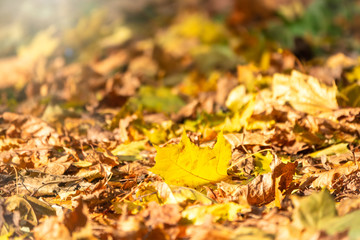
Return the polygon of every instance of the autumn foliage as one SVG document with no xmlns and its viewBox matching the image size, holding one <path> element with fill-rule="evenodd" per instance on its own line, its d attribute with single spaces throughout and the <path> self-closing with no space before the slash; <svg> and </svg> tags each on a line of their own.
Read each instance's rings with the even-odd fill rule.
<svg viewBox="0 0 360 240">
<path fill-rule="evenodd" d="M 0 11 L 0 21 L 5 27 L 0 30 L 0 223 L 0 239 L 295 239 L 359 239 L 360 200 L 359 196 L 360 60 L 359 1 L 314 0 L 190 1 L 153 0 L 135 1 L 81 1 L 76 9 L 70 0 L 50 2 L 35 0 L 33 5 L 22 2 L 15 8 L 20 14 L 18 19 L 1 11 L 15 11 L 11 1 L 5 0 Z"/>
</svg>

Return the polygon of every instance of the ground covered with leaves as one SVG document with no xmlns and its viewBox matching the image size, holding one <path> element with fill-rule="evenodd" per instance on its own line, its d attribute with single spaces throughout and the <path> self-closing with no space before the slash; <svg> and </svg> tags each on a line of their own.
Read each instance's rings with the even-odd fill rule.
<svg viewBox="0 0 360 240">
<path fill-rule="evenodd" d="M 360 2 L 329 0 L 275 0 L 174 1 L 168 0 L 119 1 L 85 1 L 74 7 L 71 1 L 36 1 L 19 3 L 15 10 L 12 1 L 2 1 L 0 22 L 5 26 L 0 29 L 0 114 L 0 239 L 282 239 L 360 239 L 360 150 L 359 146 L 360 130 Z M 8 15 L 7 11 L 17 11 L 19 15 Z"/>
</svg>

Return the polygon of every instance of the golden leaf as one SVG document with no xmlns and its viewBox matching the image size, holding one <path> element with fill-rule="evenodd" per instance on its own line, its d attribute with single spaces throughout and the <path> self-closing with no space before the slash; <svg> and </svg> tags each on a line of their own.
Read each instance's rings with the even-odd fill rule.
<svg viewBox="0 0 360 240">
<path fill-rule="evenodd" d="M 213 149 L 207 148 L 200 148 L 190 141 L 185 132 L 184 132 L 180 143 L 176 145 L 172 145 L 161 148 L 157 146 L 156 164 L 150 171 L 159 175 L 169 184 L 194 187 L 213 182 L 217 182 L 226 178 L 227 178 L 227 170 L 231 156 L 231 149 L 230 144 L 227 143 L 222 133 L 219 134 L 217 141 Z"/>
</svg>

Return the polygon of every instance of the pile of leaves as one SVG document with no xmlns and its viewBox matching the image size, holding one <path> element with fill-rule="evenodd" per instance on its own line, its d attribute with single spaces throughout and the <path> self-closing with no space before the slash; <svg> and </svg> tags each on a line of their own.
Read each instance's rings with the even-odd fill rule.
<svg viewBox="0 0 360 240">
<path fill-rule="evenodd" d="M 360 34 L 358 25 L 360 1 L 316 0 L 312 1 L 276 0 L 273 5 L 264 0 L 240 1 L 191 1 L 149 0 L 145 1 L 110 1 L 104 5 L 91 1 L 90 11 L 79 19 L 69 17 L 69 26 L 50 25 L 27 38 L 23 27 L 14 36 L 10 27 L 0 30 L 13 38 L 0 38 L 3 45 L 0 69 L 0 239 L 323 239 L 359 239 L 360 199 L 359 139 L 360 135 Z M 54 8 L 67 6 L 67 0 Z M 27 9 L 25 2 L 19 9 Z"/>
</svg>

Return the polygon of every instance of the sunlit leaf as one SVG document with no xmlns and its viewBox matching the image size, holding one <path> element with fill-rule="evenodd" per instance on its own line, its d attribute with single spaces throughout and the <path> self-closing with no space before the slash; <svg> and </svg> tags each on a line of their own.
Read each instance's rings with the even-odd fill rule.
<svg viewBox="0 0 360 240">
<path fill-rule="evenodd" d="M 86 161 L 85 161 L 79 160 L 81 161 L 73 162 L 72 165 L 79 168 L 84 168 L 89 167 L 93 165 L 93 163 Z"/>
<path fill-rule="evenodd" d="M 200 148 L 190 141 L 184 132 L 180 143 L 176 145 L 169 145 L 163 148 L 157 147 L 157 154 L 155 158 L 156 164 L 153 168 L 149 169 L 154 173 L 159 174 L 169 184 L 194 187 L 205 184 L 222 180 L 227 178 L 227 168 L 229 164 L 229 160 L 231 159 L 231 148 L 221 133 L 219 134 L 217 142 L 213 149 L 208 148 Z"/>
<path fill-rule="evenodd" d="M 168 138 L 168 134 L 166 130 L 160 127 L 156 128 L 153 128 L 149 130 L 145 129 L 143 129 L 144 133 L 149 139 L 149 140 L 152 144 L 156 144 L 157 145 L 165 142 Z"/>
<path fill-rule="evenodd" d="M 293 175 L 294 175 L 297 164 L 296 162 L 292 163 L 290 162 L 285 164 L 281 162 L 272 169 L 272 172 L 259 175 L 252 180 L 247 186 L 248 192 L 247 196 L 247 200 L 250 205 L 262 205 L 270 203 L 274 200 L 276 200 L 275 204 L 279 205 L 282 198 L 282 192 L 288 189 L 293 179 Z"/>
<path fill-rule="evenodd" d="M 238 79 L 240 83 L 245 85 L 245 86 L 248 91 L 252 92 L 257 88 L 262 77 L 259 73 L 259 69 L 253 64 L 249 64 L 247 65 L 241 65 L 237 67 L 238 77 Z"/>
<path fill-rule="evenodd" d="M 152 183 L 155 189 L 157 190 L 156 195 L 160 198 L 162 203 L 167 204 L 178 204 L 195 203 L 199 203 L 207 205 L 214 203 L 214 201 L 202 193 L 191 188 L 179 186 L 171 185 L 169 186 L 167 183 L 163 182 L 155 182 L 153 183 Z"/>
<path fill-rule="evenodd" d="M 240 205 L 232 202 L 228 202 L 230 203 L 217 204 L 206 206 L 195 206 L 189 207 L 182 212 L 182 217 L 186 219 L 196 225 L 198 225 L 202 224 L 206 221 L 207 217 L 207 215 L 211 215 L 212 216 L 214 221 L 219 221 L 224 220 L 233 221 L 238 218 L 237 217 L 237 213 L 240 212 L 243 207 Z"/>
<path fill-rule="evenodd" d="M 333 184 L 339 181 L 339 176 L 347 176 L 357 170 L 358 170 L 358 166 L 353 163 L 355 162 L 350 161 L 340 166 L 334 167 L 332 169 L 321 172 L 316 174 L 312 173 L 311 175 L 317 177 L 312 183 L 311 186 L 315 188 L 321 188 L 325 187 L 332 188 Z"/>
<path fill-rule="evenodd" d="M 336 99 L 337 88 L 335 84 L 330 87 L 322 83 L 317 79 L 311 76 L 306 75 L 294 70 L 293 69 L 291 75 L 275 74 L 273 78 L 273 85 L 272 85 L 274 97 L 283 103 L 288 102 L 297 110 L 305 112 L 310 114 L 314 114 L 321 111 L 327 111 L 339 108 Z"/>
<path fill-rule="evenodd" d="M 236 87 L 235 87 L 229 94 L 225 104 L 226 104 L 227 108 L 228 108 L 234 112 L 235 112 L 241 109 L 241 108 L 248 100 L 249 98 L 250 97 L 246 96 L 246 90 L 244 85 L 240 85 Z"/>
<path fill-rule="evenodd" d="M 122 144 L 118 146 L 110 152 L 114 155 L 117 156 L 120 161 L 133 161 L 142 159 L 140 152 L 145 149 L 146 140 L 141 140 L 143 141 L 134 141 L 130 143 L 126 144 Z"/>
<path fill-rule="evenodd" d="M 351 72 L 346 73 L 346 76 L 349 81 L 353 82 L 359 79 L 360 77 L 360 66 L 356 66 Z"/>
<path fill-rule="evenodd" d="M 187 201 L 205 204 L 205 205 L 212 204 L 214 201 L 203 194 L 193 189 L 185 187 L 179 186 L 171 186 L 170 188 L 172 192 L 175 199 L 176 199 L 177 203 L 182 203 Z"/>
<path fill-rule="evenodd" d="M 323 156 L 324 155 L 331 155 L 335 154 L 338 155 L 342 154 L 351 153 L 351 151 L 347 148 L 348 144 L 346 143 L 339 143 L 341 144 L 332 145 L 326 148 L 312 153 L 307 156 L 309 156 L 314 158 Z"/>
<path fill-rule="evenodd" d="M 333 235 L 347 230 L 349 239 L 358 239 L 360 235 L 359 228 L 358 229 L 359 223 L 360 211 L 358 210 L 347 214 L 343 216 L 337 216 L 334 199 L 327 190 L 325 190 L 320 192 L 304 198 L 295 198 L 293 202 L 294 202 L 295 208 L 293 216 L 295 226 L 302 228 L 317 230 L 325 230 L 328 234 Z"/>
<path fill-rule="evenodd" d="M 255 104 L 255 96 L 252 96 L 248 102 L 241 108 L 241 110 L 235 112 L 235 114 L 231 117 L 227 117 L 222 125 L 219 126 L 220 129 L 224 131 L 231 132 L 239 132 L 242 128 L 246 128 L 249 119 L 252 115 L 254 110 Z"/>
<path fill-rule="evenodd" d="M 157 203 L 162 204 L 167 200 L 164 196 L 160 196 L 160 193 L 152 183 L 147 183 L 140 186 L 136 193 L 136 199 L 139 200 L 144 203 L 148 203 L 153 201 Z"/>
</svg>

